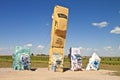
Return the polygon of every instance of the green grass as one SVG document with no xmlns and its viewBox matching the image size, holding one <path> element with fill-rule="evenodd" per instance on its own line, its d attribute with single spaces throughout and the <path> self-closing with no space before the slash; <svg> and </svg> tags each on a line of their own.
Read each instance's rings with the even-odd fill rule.
<svg viewBox="0 0 120 80">
<path fill-rule="evenodd" d="M 13 62 L 12 57 L 13 56 L 0 56 L 0 68 L 7 68 L 12 67 Z"/>
<path fill-rule="evenodd" d="M 100 69 L 111 70 L 118 71 L 113 73 L 115 74 L 113 75 L 117 75 L 120 76 L 120 57 L 101 57 Z M 48 67 L 48 65 L 49 57 L 47 56 L 31 56 L 31 67 L 34 68 L 39 68 Z M 12 61 L 12 56 L 0 56 L 0 68 L 12 68 L 13 60 Z M 70 68 L 70 62 L 69 58 L 65 57 L 64 60 L 64 68 Z M 83 58 L 82 61 L 82 67 L 85 68 L 86 68 L 86 66 L 89 60 L 89 58 Z"/>
</svg>

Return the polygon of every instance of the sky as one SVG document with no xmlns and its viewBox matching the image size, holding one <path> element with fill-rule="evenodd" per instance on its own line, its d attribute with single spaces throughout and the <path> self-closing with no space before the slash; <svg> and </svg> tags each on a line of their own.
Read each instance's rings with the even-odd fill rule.
<svg viewBox="0 0 120 80">
<path fill-rule="evenodd" d="M 29 47 L 31 51 L 31 53 L 38 54 L 48 54 L 49 52 L 50 42 L 51 30 L 52 20 L 52 16 L 54 8 L 54 6 L 58 5 L 66 7 L 69 9 L 68 23 L 65 48 L 64 51 L 66 56 L 67 54 L 68 56 L 70 47 L 80 48 L 81 50 L 81 55 L 85 56 L 89 56 L 94 52 L 95 52 L 100 56 L 120 56 L 120 0 L 0 0 L 0 55 L 13 55 L 15 46 L 18 46 Z"/>
</svg>

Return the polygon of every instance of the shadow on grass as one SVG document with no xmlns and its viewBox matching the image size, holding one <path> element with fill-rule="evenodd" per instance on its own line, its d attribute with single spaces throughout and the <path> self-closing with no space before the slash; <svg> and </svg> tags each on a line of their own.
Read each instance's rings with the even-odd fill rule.
<svg viewBox="0 0 120 80">
<path fill-rule="evenodd" d="M 65 68 L 64 67 L 63 72 L 65 72 L 69 70 L 71 69 L 69 68 Z"/>
<path fill-rule="evenodd" d="M 38 68 L 32 68 L 29 70 L 34 71 L 38 70 L 36 69 Z"/>
<path fill-rule="evenodd" d="M 112 75 L 115 76 L 120 76 L 120 71 L 116 71 L 118 72 L 113 72 Z"/>
</svg>

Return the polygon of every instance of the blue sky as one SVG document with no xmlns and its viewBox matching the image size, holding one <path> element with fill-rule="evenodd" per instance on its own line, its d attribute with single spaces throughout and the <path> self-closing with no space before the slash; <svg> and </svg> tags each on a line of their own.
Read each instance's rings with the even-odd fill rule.
<svg viewBox="0 0 120 80">
<path fill-rule="evenodd" d="M 69 48 L 72 47 L 76 47 L 81 48 L 81 54 L 84 55 L 90 55 L 94 52 L 97 52 L 98 55 L 103 56 L 120 56 L 120 0 L 0 0 L 0 54 L 2 55 L 13 54 L 14 48 L 16 46 L 25 46 L 30 48 L 31 49 L 31 53 L 43 53 L 48 54 L 49 50 L 50 41 L 51 29 L 52 21 L 52 17 L 51 17 L 53 12 L 54 6 L 57 5 L 63 6 L 69 8 L 68 26 L 67 33 L 65 49 L 65 55 L 69 54 Z"/>
</svg>

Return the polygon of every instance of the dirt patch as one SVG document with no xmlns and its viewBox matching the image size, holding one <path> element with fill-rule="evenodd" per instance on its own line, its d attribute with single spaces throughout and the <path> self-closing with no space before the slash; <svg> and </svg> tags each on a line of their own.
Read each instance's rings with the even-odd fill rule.
<svg viewBox="0 0 120 80">
<path fill-rule="evenodd" d="M 103 70 L 95 71 L 87 71 L 85 70 L 81 71 L 77 71 L 73 72 L 75 71 L 66 70 L 66 71 L 62 73 L 60 72 L 56 72 L 48 71 L 48 69 L 46 68 L 39 68 L 34 71 L 23 70 L 23 71 L 14 70 L 11 68 L 0 68 L 0 80 L 120 80 L 120 77 L 118 76 L 114 76 L 108 75 L 114 71 Z"/>
</svg>

